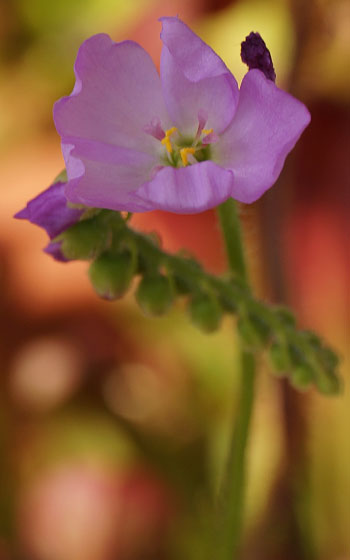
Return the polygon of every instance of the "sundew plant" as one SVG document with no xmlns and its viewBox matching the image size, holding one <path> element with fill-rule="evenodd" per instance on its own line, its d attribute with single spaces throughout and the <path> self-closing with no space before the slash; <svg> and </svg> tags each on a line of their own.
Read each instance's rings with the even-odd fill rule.
<svg viewBox="0 0 350 560">
<path fill-rule="evenodd" d="M 148 53 L 134 41 L 113 42 L 106 34 L 98 34 L 86 40 L 80 47 L 75 64 L 76 81 L 72 93 L 54 104 L 54 121 L 61 140 L 66 169 L 57 178 L 50 187 L 28 203 L 16 216 L 43 227 L 51 239 L 44 251 L 58 261 L 89 260 L 89 278 L 99 297 L 109 300 L 121 299 L 137 276 L 136 299 L 142 311 L 152 316 L 164 315 L 179 297 L 186 301 L 190 320 L 207 334 L 220 328 L 222 314 L 235 314 L 240 343 L 240 371 L 233 371 L 240 379 L 240 397 L 227 458 L 220 483 L 210 500 L 208 559 L 229 560 L 238 555 L 244 515 L 244 492 L 246 473 L 246 451 L 253 405 L 257 354 L 266 353 L 272 373 L 287 377 L 296 389 L 303 390 L 312 385 L 325 394 L 338 393 L 337 356 L 315 333 L 297 329 L 293 315 L 288 309 L 259 301 L 252 292 L 246 267 L 237 203 L 253 203 L 277 181 L 286 157 L 310 122 L 310 114 L 303 103 L 278 87 L 270 53 L 259 33 L 251 32 L 241 46 L 241 58 L 248 68 L 240 86 L 221 58 L 177 17 L 163 17 L 161 36 L 163 44 L 159 75 Z M 228 272 L 221 277 L 210 274 L 192 257 L 165 253 L 153 237 L 134 230 L 129 221 L 131 213 L 155 210 L 184 214 L 198 213 L 211 208 L 216 208 L 229 264 Z"/>
</svg>

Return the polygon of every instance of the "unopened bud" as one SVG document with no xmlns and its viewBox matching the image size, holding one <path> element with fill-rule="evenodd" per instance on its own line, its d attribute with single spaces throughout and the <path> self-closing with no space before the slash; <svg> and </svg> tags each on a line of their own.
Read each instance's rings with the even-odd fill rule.
<svg viewBox="0 0 350 560">
<path fill-rule="evenodd" d="M 105 226 L 94 217 L 94 218 L 83 220 L 75 224 L 62 234 L 62 239 L 61 250 L 64 256 L 65 257 L 70 260 L 89 260 L 93 258 L 104 248 L 107 240 L 107 230 Z"/>
<path fill-rule="evenodd" d="M 290 356 L 286 345 L 276 342 L 271 345 L 269 352 L 269 356 L 271 365 L 273 370 L 275 374 L 280 375 L 286 374 L 291 368 Z"/>
<path fill-rule="evenodd" d="M 307 364 L 301 364 L 292 370 L 291 377 L 291 383 L 295 388 L 300 390 L 304 390 L 308 389 L 313 380 L 314 374 L 313 369 Z"/>
<path fill-rule="evenodd" d="M 286 307 L 281 306 L 281 307 L 276 308 L 276 312 L 278 316 L 283 323 L 285 325 L 291 327 L 295 327 L 295 323 L 296 324 L 294 315 L 291 310 Z"/>
<path fill-rule="evenodd" d="M 129 287 L 133 276 L 134 270 L 132 255 L 127 251 L 120 253 L 106 252 L 99 256 L 91 265 L 89 271 L 90 280 L 95 290 L 99 296 L 105 299 L 111 300 L 119 298 L 125 294 Z"/>
<path fill-rule="evenodd" d="M 261 321 L 259 317 L 251 315 L 252 316 L 248 316 L 240 317 L 237 324 L 238 331 L 242 338 L 245 343 L 249 346 L 255 347 L 259 347 L 263 346 L 266 342 L 270 332 L 268 328 L 263 321 Z"/>
<path fill-rule="evenodd" d="M 336 369 L 339 363 L 339 358 L 335 352 L 329 348 L 322 348 L 321 353 L 321 359 L 324 366 L 327 370 L 331 370 L 331 371 Z"/>
<path fill-rule="evenodd" d="M 159 274 L 154 274 L 152 275 L 145 275 L 140 282 L 136 292 L 136 298 L 141 308 L 146 315 L 155 316 L 159 316 L 164 314 L 168 311 L 172 304 L 174 299 L 173 291 L 169 280 L 165 275 Z"/>
<path fill-rule="evenodd" d="M 189 312 L 193 323 L 205 332 L 209 333 L 218 329 L 222 318 L 222 310 L 217 300 L 213 297 L 207 294 L 198 294 L 192 298 L 189 304 Z"/>
<path fill-rule="evenodd" d="M 241 44 L 241 55 L 242 61 L 248 65 L 249 69 L 260 69 L 268 79 L 275 82 L 276 77 L 271 56 L 269 51 L 265 43 L 259 33 L 251 32 Z"/>
<path fill-rule="evenodd" d="M 336 375 L 329 372 L 323 371 L 319 371 L 315 377 L 315 383 L 318 389 L 321 393 L 329 395 L 333 395 L 338 394 L 341 390 L 341 381 Z"/>
</svg>

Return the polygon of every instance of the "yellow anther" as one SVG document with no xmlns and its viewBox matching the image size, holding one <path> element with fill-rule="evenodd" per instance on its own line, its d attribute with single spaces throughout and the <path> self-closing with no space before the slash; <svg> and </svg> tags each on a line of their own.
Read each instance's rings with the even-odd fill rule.
<svg viewBox="0 0 350 560">
<path fill-rule="evenodd" d="M 213 133 L 213 128 L 209 129 L 203 129 L 202 132 L 203 134 L 208 135 L 212 133 Z"/>
<path fill-rule="evenodd" d="M 163 139 L 161 141 L 162 144 L 165 145 L 166 149 L 168 152 L 168 153 L 172 153 L 172 146 L 171 142 L 170 137 L 173 133 L 177 131 L 177 127 L 173 127 L 165 131 L 165 135 Z"/>
<path fill-rule="evenodd" d="M 161 141 L 162 144 L 165 145 L 166 149 L 169 152 L 167 153 L 172 153 L 172 147 L 170 139 L 168 136 L 165 136 Z"/>
<path fill-rule="evenodd" d="M 173 127 L 165 131 L 166 138 L 167 137 L 171 136 L 174 132 L 177 132 L 177 127 Z"/>
<path fill-rule="evenodd" d="M 188 165 L 188 154 L 194 154 L 196 150 L 195 148 L 191 147 L 185 147 L 180 150 L 180 155 L 184 166 Z"/>
</svg>

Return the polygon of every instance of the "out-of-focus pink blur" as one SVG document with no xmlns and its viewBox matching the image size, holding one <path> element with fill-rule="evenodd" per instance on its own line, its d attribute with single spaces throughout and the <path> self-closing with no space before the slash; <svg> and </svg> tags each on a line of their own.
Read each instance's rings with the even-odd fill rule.
<svg viewBox="0 0 350 560">
<path fill-rule="evenodd" d="M 55 100 L 71 91 L 74 82 L 73 65 L 79 44 L 88 36 L 103 30 L 115 40 L 135 39 L 160 63 L 160 15 L 178 15 L 215 48 L 239 80 L 246 70 L 239 58 L 240 43 L 251 30 L 260 32 L 270 48 L 275 63 L 278 86 L 289 88 L 308 105 L 313 118 L 275 187 L 260 202 L 241 210 L 254 289 L 267 300 L 281 300 L 293 306 L 302 326 L 318 330 L 342 354 L 345 394 L 330 400 L 313 393 L 300 396 L 261 370 L 251 448 L 244 558 L 327 559 L 345 558 L 350 546 L 344 488 L 349 489 L 350 456 L 348 449 L 349 395 L 346 367 L 349 362 L 349 166 L 349 107 L 346 95 L 349 75 L 344 55 L 349 35 L 346 23 L 349 8 L 344 0 L 307 2 L 270 0 L 162 0 L 55 2 L 14 0 L 1 6 L 0 31 L 0 140 L 1 198 L 0 213 L 0 410 L 0 478 L 5 481 L 0 490 L 0 557 L 34 560 L 159 560 L 184 556 L 185 549 L 200 558 L 204 531 L 197 518 L 191 526 L 190 513 L 201 511 L 195 485 L 202 475 L 203 457 L 208 456 L 208 470 L 218 473 L 225 448 L 231 412 L 236 403 L 235 347 L 231 321 L 225 322 L 222 332 L 207 337 L 195 331 L 179 306 L 167 319 L 151 321 L 142 317 L 131 296 L 116 304 L 99 301 L 88 282 L 86 263 L 57 263 L 41 251 L 47 242 L 44 232 L 25 221 L 13 220 L 13 215 L 50 183 L 63 167 L 59 138 L 54 128 L 51 112 Z M 167 251 L 185 249 L 196 256 L 214 274 L 225 271 L 225 258 L 214 211 L 188 217 L 155 212 L 133 216 L 131 224 L 143 231 L 157 231 Z M 313 529 L 305 537 L 304 516 Z M 266 553 L 261 551 L 261 534 L 266 542 Z"/>
</svg>

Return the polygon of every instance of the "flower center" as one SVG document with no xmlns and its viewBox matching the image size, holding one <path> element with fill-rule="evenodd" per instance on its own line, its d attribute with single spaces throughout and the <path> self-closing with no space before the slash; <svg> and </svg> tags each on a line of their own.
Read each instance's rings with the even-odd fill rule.
<svg viewBox="0 0 350 560">
<path fill-rule="evenodd" d="M 165 149 L 164 155 L 162 158 L 164 164 L 176 167 L 189 165 L 210 159 L 210 144 L 218 141 L 218 138 L 212 128 L 208 129 L 204 128 L 207 121 L 207 116 L 203 111 L 199 111 L 198 116 L 198 126 L 197 131 L 194 137 L 185 137 L 180 134 L 177 127 L 174 126 L 164 131 L 159 120 L 156 116 L 144 129 L 146 133 L 151 135 L 162 143 Z"/>
<path fill-rule="evenodd" d="M 180 135 L 176 127 L 172 127 L 165 131 L 160 143 L 165 146 L 166 152 L 165 156 L 169 165 L 177 167 L 182 164 L 185 168 L 185 166 L 209 159 L 210 145 L 211 142 L 216 140 L 216 137 L 213 132 L 213 129 L 206 129 L 202 128 L 198 131 L 194 138 L 185 138 Z"/>
</svg>

